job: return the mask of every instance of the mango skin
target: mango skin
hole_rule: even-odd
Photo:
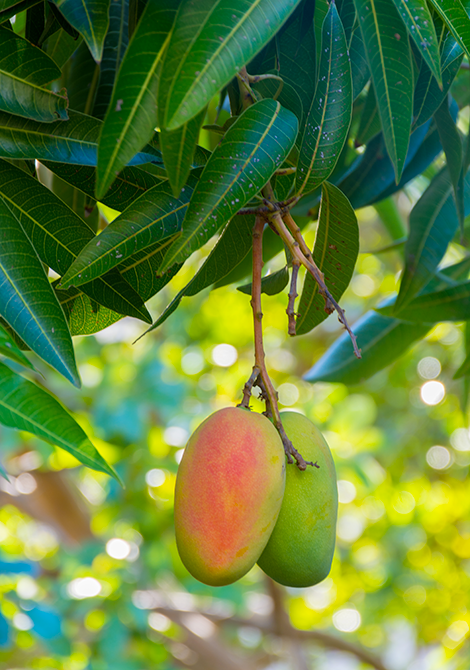
[[[332,455],[326,442],[321,433],[307,417],[294,412],[281,412],[282,421],[287,435],[305,460],[317,462],[319,469],[309,466],[303,473],[294,465],[287,465],[285,493],[278,520],[269,541],[258,562],[263,571],[278,583],[293,587],[307,587],[318,583],[328,576],[331,566],[335,545],[338,499],[336,473]]]
[[[174,506],[176,542],[181,559],[188,571],[201,582],[214,586],[230,584],[246,574],[255,564],[269,539],[280,511],[285,485],[285,456],[282,442],[276,429],[265,416],[240,408],[232,407],[217,411],[207,418],[190,437],[178,470]]]

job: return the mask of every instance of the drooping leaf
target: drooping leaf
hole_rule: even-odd
[[[65,273],[84,246],[95,237],[93,232],[80,217],[75,214],[48,189],[32,177],[27,175],[16,167],[4,161],[0,161],[0,193],[21,224],[32,243],[40,259],[61,276]],[[114,269],[112,273],[85,285],[83,291],[96,301],[115,311],[148,321],[152,320],[138,294],[124,281],[118,271]]]
[[[440,48],[442,80],[442,89],[440,88],[431,71],[425,62],[422,63],[415,88],[413,105],[414,127],[417,127],[433,116],[446,98],[450,87],[460,67],[463,57],[463,51],[452,35],[447,32],[445,25],[437,20],[437,32]]]
[[[128,26],[129,0],[112,0],[110,4],[109,22],[109,26],[104,43],[103,54],[102,60],[100,64],[100,74],[98,87],[93,109],[93,116],[104,119],[112,94],[116,75],[121,62],[128,45]]]
[[[54,397],[31,382],[16,374],[5,365],[0,362],[0,382],[2,390],[0,397],[0,422],[9,427],[27,431],[46,441],[63,449],[71,454],[86,466],[105,473],[120,481],[119,477],[111,466],[106,462],[93,445],[82,429],[72,417]]]
[[[285,266],[277,271],[263,277],[261,281],[261,293],[268,295],[275,295],[283,291],[289,281],[289,272],[287,266]],[[245,294],[250,295],[252,294],[252,282],[238,287],[237,290]]]
[[[413,209],[409,218],[410,230],[409,235],[405,248],[405,267],[402,277],[399,294],[395,306],[397,315],[430,280],[443,257],[449,244],[458,228],[458,217],[452,193],[452,186],[448,171],[445,167],[433,180]],[[465,181],[465,213],[470,212],[470,175],[467,174]]]
[[[167,307],[162,314],[147,332],[153,330],[159,326],[176,310],[184,296],[193,296],[209,286],[216,283],[228,275],[249,253],[252,247],[252,235],[254,224],[254,216],[240,216],[233,218],[226,226],[217,243],[205,261],[192,280],[181,290]]]
[[[215,3],[211,0],[199,0],[196,5],[190,0],[182,0],[165,57],[158,99],[166,102],[160,118],[161,127],[170,130],[174,130],[188,121],[202,110],[219,90],[226,86],[242,67],[251,60],[283,25],[298,4],[300,0],[278,0],[274,3],[270,0],[220,0]]]
[[[168,246],[176,234],[180,232],[182,224],[192,193],[198,180],[193,176],[183,189],[179,198],[175,198],[169,183],[165,182],[156,186],[143,195],[110,224],[105,229],[100,235],[91,239],[83,249],[64,275],[61,284],[64,289],[73,286],[77,287],[101,276],[137,252],[158,242],[163,246]]]
[[[164,163],[173,192],[174,196],[178,197],[183,187],[187,180],[193,161],[194,153],[197,145],[200,129],[206,113],[206,109],[203,109],[200,113],[174,131],[162,130],[159,136],[161,149]]]
[[[4,328],[0,324],[0,355],[7,357],[24,366],[34,370],[34,366],[17,345]]]
[[[431,14],[425,1],[423,0],[393,0],[396,7],[407,29],[409,34],[414,41],[422,57],[430,69],[437,82],[441,84],[441,76],[440,57],[438,41]]]
[[[118,73],[117,78],[100,137],[96,193],[99,200],[108,189],[117,174],[152,137],[157,123],[157,89],[159,80],[158,76],[164,50],[173,22],[178,0],[164,0],[164,2],[148,2],[137,27],[132,37]]]
[[[66,95],[55,93],[42,87],[60,76],[60,70],[51,58],[41,50],[11,31],[0,26],[0,110],[24,117],[43,122],[51,122],[60,119],[67,119],[68,100]]]
[[[372,84],[369,89],[365,100],[355,141],[356,146],[367,145],[371,139],[377,135],[381,130],[380,118],[378,112],[374,89]]]
[[[160,270],[165,271],[174,263],[182,262],[205,243],[224,223],[232,218],[267,182],[272,175],[282,164],[287,157],[295,141],[298,123],[294,114],[282,108],[279,103],[271,99],[264,99],[249,107],[229,129],[221,142],[214,151],[207,164],[195,190],[184,221],[182,235],[170,246]]]
[[[53,284],[54,290],[68,322],[70,332],[72,336],[83,335],[89,335],[104,329],[121,319],[124,316],[99,304],[84,293],[79,289],[72,288],[65,291],[58,289],[59,280]]]
[[[464,212],[464,188],[459,188],[459,184],[463,176],[462,171],[463,149],[459,131],[450,113],[448,102],[446,99],[434,116],[441,143],[446,157],[446,161],[449,174],[454,192],[456,207],[460,226],[463,230]]]
[[[397,313],[401,319],[406,321],[431,324],[443,321],[462,321],[468,319],[470,307],[470,281],[466,281],[459,284],[437,291],[430,292],[415,298],[404,308]]]
[[[54,161],[72,164],[96,166],[97,158],[98,138],[102,124],[99,120],[81,113],[70,111],[68,121],[59,121],[52,123],[41,123],[5,113],[0,112],[0,156],[6,158],[20,159],[27,158],[36,159],[42,161]],[[136,165],[148,162],[154,162],[158,165],[162,164],[160,152],[147,144],[144,150],[130,159],[129,164]]]
[[[313,190],[329,177],[333,170],[346,140],[352,115],[352,79],[346,40],[343,27],[335,5],[332,2],[323,24],[321,56],[318,75],[318,84],[308,114],[302,140],[296,176],[296,188],[299,194]]]
[[[68,22],[82,35],[90,50],[96,62],[100,62],[102,57],[105,37],[108,29],[109,21],[109,12],[110,0],[81,0],[78,2],[75,0],[51,0],[60,11]]]
[[[344,28],[346,39],[349,46],[353,29],[356,21],[356,13],[355,6],[353,0],[340,0],[337,4],[338,11]]]
[[[403,171],[409,142],[412,113],[413,75],[410,51],[406,29],[394,5],[388,0],[354,0],[376,96],[386,147],[394,167],[396,180],[398,182]]]
[[[40,357],[76,386],[81,384],[76,366],[72,342],[64,316],[51,287],[40,261],[22,227],[8,206],[4,199],[0,197],[0,211],[2,220],[0,254],[0,314],[29,347]]]
[[[371,77],[366,55],[364,43],[359,26],[357,24],[353,29],[349,49],[351,65],[353,92],[353,100],[356,100],[359,95],[362,91]]]
[[[449,29],[455,39],[470,58],[470,19],[466,9],[460,0],[429,0]]]
[[[324,182],[322,189],[322,198],[318,225],[313,252],[313,257],[317,266],[324,275],[325,282],[333,297],[338,301],[348,286],[353,273],[359,250],[359,234],[356,216],[348,200],[340,190],[328,182]],[[325,311],[325,300],[319,293],[317,284],[310,274],[306,274],[304,286],[297,310],[296,331],[298,335],[308,332],[324,320],[329,315]]]

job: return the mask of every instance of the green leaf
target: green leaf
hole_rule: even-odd
[[[289,273],[287,265],[276,272],[269,274],[262,278],[261,283],[261,293],[272,296],[282,292],[289,282]],[[250,295],[252,294],[252,283],[250,283],[237,287],[237,290],[245,294]]]
[[[33,370],[35,369],[33,365],[17,345],[4,328],[0,324],[0,354],[20,364]]]
[[[349,46],[350,43],[353,29],[356,22],[356,13],[355,6],[353,0],[343,0],[337,3],[339,14],[344,28],[346,39]]]
[[[470,374],[470,322],[467,320],[465,324],[465,350],[466,356],[462,364],[454,374],[452,379],[458,379],[464,377],[468,377]],[[465,396],[464,409],[466,409],[468,402],[468,396],[469,390],[467,385]]]
[[[172,131],[162,130],[159,136],[161,149],[164,163],[173,192],[174,196],[178,197],[189,175],[199,136],[199,132],[207,110],[203,109],[201,112],[176,130]]]
[[[359,146],[368,144],[370,140],[378,134],[381,130],[381,125],[373,86],[371,85],[368,90],[361,116],[359,126],[355,140],[355,145]]]
[[[41,161],[54,161],[72,164],[96,166],[97,159],[98,138],[102,124],[99,120],[78,112],[70,111],[68,121],[59,121],[52,123],[41,123],[0,112],[0,157],[17,159],[29,158]],[[144,151],[137,154],[130,162],[131,166],[149,162],[162,163],[160,152],[147,144]]]
[[[174,263],[182,262],[211,238],[223,224],[234,216],[266,183],[287,157],[295,141],[298,123],[294,114],[282,108],[278,102],[266,98],[249,107],[230,128],[211,156],[195,190],[184,221],[182,234],[170,247],[165,257],[161,270],[166,270]]]
[[[430,280],[443,257],[449,244],[458,228],[458,217],[452,193],[452,186],[448,171],[445,167],[433,180],[411,212],[409,218],[410,230],[409,235],[405,248],[405,267],[395,308],[397,315]],[[465,201],[467,211],[470,205],[470,175],[467,175],[465,182],[466,196]]]
[[[0,362],[0,383],[2,390],[0,398],[0,422],[9,427],[27,431],[44,440],[63,449],[71,454],[86,466],[112,476],[120,482],[119,478],[112,467],[106,463],[79,425],[54,397],[31,382],[16,374],[5,365]]]
[[[44,122],[50,122],[68,118],[67,114],[68,100],[66,95],[57,94],[42,87],[60,76],[60,70],[51,58],[42,51],[11,31],[0,26],[0,110],[24,117]]]
[[[68,22],[82,35],[95,61],[100,63],[102,56],[105,37],[108,29],[110,0],[51,0],[60,11]]]
[[[442,88],[440,88],[431,71],[425,62],[422,63],[415,89],[413,107],[414,127],[417,127],[431,118],[446,98],[450,87],[460,67],[463,57],[463,52],[460,46],[447,31],[444,24],[437,22],[438,26],[437,31],[439,41],[441,58]]]
[[[193,176],[183,189],[180,197],[175,199],[169,182],[164,182],[156,186],[143,195],[102,231],[100,235],[91,239],[66,272],[61,282],[63,288],[82,285],[104,274],[137,252],[159,242],[162,247],[167,246],[180,231],[197,179]]]
[[[370,70],[373,82],[387,150],[394,166],[396,181],[400,179],[404,166],[408,148],[412,113],[413,75],[410,50],[406,29],[394,5],[388,0],[355,0],[356,8]]]
[[[90,240],[95,238],[93,231],[73,212],[46,187],[14,166],[4,161],[0,161],[0,193],[21,224],[42,261],[60,275],[64,274],[82,249]],[[139,318],[145,321],[152,321],[141,299],[122,278],[116,269],[112,273],[85,285],[83,291],[93,299],[114,311]]]
[[[103,55],[100,67],[100,73],[99,82],[93,109],[93,116],[103,119],[111,99],[116,75],[121,62],[128,45],[128,28],[129,0],[112,0],[110,4],[109,23],[109,28],[104,43]]]
[[[447,26],[455,39],[470,58],[470,19],[466,10],[460,0],[429,0]]]
[[[353,100],[356,100],[359,95],[362,91],[371,77],[366,55],[365,48],[361,33],[361,32],[357,23],[352,33],[349,51],[351,66],[353,93]]]
[[[270,98],[278,100],[281,105],[295,114],[299,122],[299,128],[303,121],[306,115],[304,111],[302,100],[296,89],[284,81],[281,91],[279,94],[280,81],[273,79],[265,79],[251,86],[255,91],[260,94],[262,98]],[[278,74],[276,70],[265,74]],[[299,142],[299,135],[296,140]]]
[[[400,310],[398,314],[401,320],[430,324],[445,321],[462,321],[468,319],[470,311],[470,280],[460,284],[438,291],[431,292],[414,298],[405,308]]]
[[[0,314],[13,329],[34,352],[76,386],[80,386],[80,380],[76,366],[72,342],[64,316],[38,257],[18,220],[11,211],[4,199],[0,197],[0,208],[2,224],[0,255]]]
[[[242,0],[198,0],[197,5],[191,0],[183,0],[180,5],[164,62],[159,97],[166,105],[161,115],[161,127],[170,130],[174,130],[188,121],[202,110],[219,90],[226,86],[242,67],[252,59],[281,27],[298,4],[299,0]]]
[[[255,220],[253,216],[244,216],[240,215],[234,217],[226,226],[215,246],[194,277],[176,296],[157,320],[146,332],[150,332],[162,324],[178,307],[183,297],[188,296],[193,296],[209,286],[218,282],[231,273],[234,267],[238,266],[248,255],[252,247],[252,234]]]
[[[441,69],[439,48],[438,41],[431,14],[425,1],[423,0],[393,0],[396,7],[407,29],[409,34],[414,41],[422,57],[427,64],[436,80],[441,86]]]
[[[10,0],[6,0],[4,5],[4,9],[0,11],[0,23],[4,23],[10,19],[14,16],[40,3],[42,0],[23,0],[20,2],[14,1],[16,2],[10,2]]]
[[[72,288],[65,291],[58,289],[59,279],[53,285],[54,290],[68,322],[70,332],[72,336],[83,335],[89,335],[104,329],[121,319],[124,316],[99,304],[86,295],[79,289]]]
[[[57,65],[62,68],[68,60],[81,44],[81,36],[77,41],[63,29],[60,29],[48,38],[42,47],[51,59],[52,58]]]
[[[464,213],[464,189],[460,188],[461,183],[463,160],[463,149],[460,134],[455,122],[451,115],[449,108],[448,102],[446,99],[434,115],[435,120],[440,139],[446,158],[447,167],[453,187],[459,223],[463,231]]]
[[[99,200],[108,189],[117,174],[152,137],[157,123],[157,89],[159,81],[159,73],[164,51],[174,19],[177,4],[176,0],[165,0],[161,2],[148,2],[122,61],[106,116],[101,134],[98,155],[98,171],[96,192]]]
[[[332,3],[323,24],[321,51],[317,87],[308,114],[302,141],[296,176],[296,188],[299,194],[313,190],[329,177],[333,170],[346,140],[352,116],[352,86],[351,71],[346,40],[343,27],[335,5]]]
[[[328,182],[324,182],[322,189],[322,198],[318,225],[313,252],[313,257],[317,266],[324,275],[325,282],[334,298],[338,301],[341,297],[349,284],[353,273],[359,250],[359,234],[357,220],[353,209],[348,200],[340,190]],[[296,321],[296,331],[298,335],[308,332],[327,318],[328,314],[325,310],[325,299],[319,294],[317,282],[307,273],[298,309],[298,315]]]
[[[316,58],[317,67],[320,63],[322,55],[323,29],[324,23],[330,7],[328,0],[316,0],[315,3],[314,17],[313,21],[314,25],[315,40]]]
[[[164,180],[138,167],[127,167],[122,170],[116,178],[109,190],[101,199],[104,204],[111,208],[121,212],[134,202],[138,197]],[[96,172],[95,167],[81,166],[43,161],[44,165],[56,175],[91,198],[95,195]]]

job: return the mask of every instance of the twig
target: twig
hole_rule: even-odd
[[[266,395],[269,400],[273,417],[273,422],[281,437],[288,462],[293,464],[293,457],[299,469],[304,471],[309,463],[313,467],[313,462],[306,462],[293,445],[287,436],[283,427],[279,411],[276,392],[267,371],[265,363],[265,355],[263,343],[261,293],[261,276],[263,263],[262,254],[262,239],[265,222],[262,217],[257,217],[253,232],[253,264],[252,287],[252,297],[251,304],[253,313],[254,329],[255,367],[259,369],[259,375],[264,386]]]
[[[243,390],[243,398],[241,402],[237,407],[242,407],[249,408],[249,404],[251,396],[251,392],[254,385],[258,378],[260,372],[259,368],[255,365],[253,369],[252,373],[249,379],[245,384]]]
[[[297,282],[298,274],[300,266],[300,262],[296,260],[293,260],[292,265],[292,270],[290,290],[288,296],[288,305],[286,311],[288,318],[288,333],[291,337],[296,335],[296,324],[294,307],[295,305],[295,300],[298,296],[297,291]]]

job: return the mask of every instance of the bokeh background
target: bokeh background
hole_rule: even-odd
[[[98,335],[77,340],[77,353],[83,388],[78,391],[47,370],[48,388],[70,409],[103,455],[116,468],[126,485],[125,490],[105,475],[80,466],[70,455],[26,434],[0,427],[0,452],[11,481],[0,480],[0,666],[5,669],[126,670],[193,668],[197,670],[356,670],[369,667],[393,670],[457,670],[469,667],[470,487],[468,476],[470,454],[465,381],[451,379],[462,360],[463,329],[457,324],[440,324],[394,364],[358,387],[302,381],[302,376],[342,332],[334,314],[310,335],[287,338],[286,294],[263,298],[266,358],[283,407],[304,413],[324,431],[336,463],[340,501],[336,551],[330,577],[308,589],[277,589],[257,567],[237,583],[221,588],[204,587],[187,573],[177,555],[173,527],[173,494],[177,467],[188,436],[206,416],[217,409],[238,403],[253,362],[250,298],[230,286],[184,300],[180,309],[158,330],[132,344],[146,327],[131,319],[123,319]],[[361,253],[355,275],[343,301],[350,323],[397,289],[403,247],[372,254],[390,240],[376,209],[360,209]],[[165,290],[148,304],[155,317],[193,275],[208,250],[198,252]],[[422,176],[394,200],[404,219],[428,181]],[[464,251],[454,244],[445,261],[456,262]],[[281,256],[267,266],[273,271],[283,266]],[[307,239],[312,245],[316,223],[309,224]],[[262,412],[261,403],[254,397],[252,408]]]

